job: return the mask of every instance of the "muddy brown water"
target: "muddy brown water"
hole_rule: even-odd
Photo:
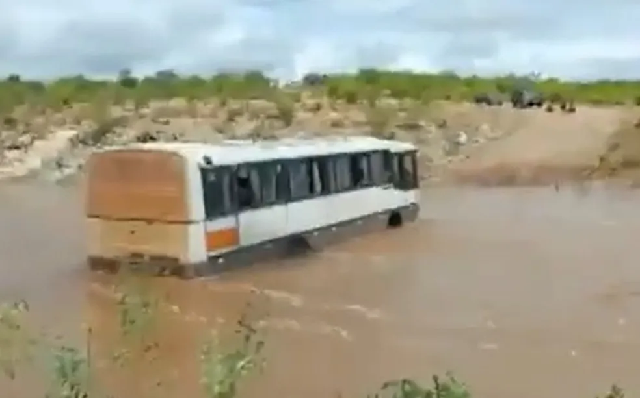
[[[171,347],[156,363],[181,385],[163,396],[185,396],[199,377],[195,346],[213,325],[231,325],[250,299],[259,310],[266,335],[267,368],[244,387],[243,396],[306,397],[363,396],[388,378],[411,377],[428,380],[432,373],[453,370],[480,397],[589,397],[608,388],[610,383],[617,382],[633,393],[640,392],[640,266],[637,237],[640,232],[640,192],[595,188],[583,193],[573,189],[533,188],[435,188],[423,191],[422,220],[406,228],[354,239],[304,259],[250,268],[215,279],[186,282],[164,279],[154,282],[167,300],[180,308],[180,319],[165,325],[165,340]],[[88,275],[82,264],[83,247],[82,204],[76,189],[24,184],[0,186],[0,300],[27,299],[39,326],[82,340],[79,324],[90,319],[96,329],[114,322],[113,311],[107,309],[109,277]],[[176,341],[192,342],[189,350]]]

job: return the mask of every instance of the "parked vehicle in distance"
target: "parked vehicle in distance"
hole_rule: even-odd
[[[542,107],[545,101],[544,95],[535,91],[528,89],[514,89],[511,96],[511,101],[514,108]]]
[[[399,226],[416,219],[419,212],[419,184],[416,146],[412,144],[366,137],[328,137],[313,139],[289,139],[263,142],[229,141],[216,145],[193,143],[148,143],[105,149],[94,153],[87,163],[87,186],[88,262],[92,269],[114,270],[124,265],[156,273],[192,277],[207,275],[269,258],[285,256],[303,249],[316,249],[354,234],[376,229]]]
[[[484,93],[479,93],[474,96],[474,103],[478,105],[497,106],[502,106],[504,101],[500,93],[490,93],[482,92]]]

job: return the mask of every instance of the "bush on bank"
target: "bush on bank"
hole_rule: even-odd
[[[159,71],[152,76],[134,77],[129,70],[122,70],[114,80],[93,80],[81,75],[61,78],[49,82],[25,80],[18,74],[13,74],[0,81],[0,112],[6,112],[17,105],[26,104],[56,108],[78,102],[106,101],[115,104],[131,99],[141,105],[153,99],[163,99],[181,97],[195,100],[215,97],[223,99],[270,98],[286,95],[296,96],[303,89],[351,103],[369,101],[382,95],[400,98],[410,98],[424,102],[436,100],[467,101],[480,93],[507,93],[515,87],[530,87],[539,91],[551,98],[563,98],[583,103],[598,104],[640,104],[640,81],[604,80],[589,82],[570,82],[552,78],[531,78],[514,75],[495,77],[461,76],[448,72],[430,74],[367,69],[363,69],[353,74],[334,74],[330,75],[308,74],[300,82],[293,82],[280,87],[258,70],[244,73],[223,73],[212,76],[182,76],[170,70]]]

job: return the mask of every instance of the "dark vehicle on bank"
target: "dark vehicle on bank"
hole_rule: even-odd
[[[532,90],[526,89],[515,89],[512,93],[511,98],[511,102],[514,108],[542,107],[545,101],[543,94],[537,92]]]
[[[503,99],[500,94],[494,93],[490,93],[482,92],[484,93],[479,93],[474,96],[473,100],[475,104],[480,105],[495,106],[499,106],[503,105]]]
[[[313,73],[309,73],[304,76],[303,75],[302,83],[307,86],[319,86],[325,83],[328,78],[329,77],[325,74]]]

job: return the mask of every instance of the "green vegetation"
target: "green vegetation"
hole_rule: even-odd
[[[91,340],[92,333],[91,328],[87,328],[87,343],[85,347],[76,347],[63,343],[61,337],[37,336],[29,332],[28,323],[29,306],[24,301],[0,307],[0,354],[2,369],[8,382],[13,382],[22,371],[29,375],[27,365],[35,365],[35,358],[45,358],[47,373],[51,378],[46,398],[83,398],[108,397],[117,398],[109,388],[100,384],[101,374],[94,362]],[[194,356],[193,361],[199,361],[200,376],[200,390],[207,398],[233,398],[237,396],[243,383],[248,377],[261,371],[265,365],[263,353],[264,337],[249,319],[250,312],[246,311],[237,324],[236,335],[239,339],[222,342],[218,331],[212,330],[210,341],[202,345],[199,358]],[[153,357],[149,353],[160,349],[158,341],[154,341],[153,331],[160,309],[160,303],[134,279],[121,280],[115,291],[117,315],[114,319],[122,348],[113,353],[112,359],[117,367],[135,366],[134,360],[142,360],[143,367],[152,365]],[[433,376],[427,385],[408,379],[393,380],[384,383],[375,393],[367,395],[367,398],[471,398],[472,394],[467,386],[448,372],[445,377]],[[164,397],[162,381],[157,381],[153,392],[145,391],[140,397]],[[624,392],[615,384],[603,398],[624,398]]]
[[[451,73],[425,74],[364,69],[354,74],[319,75],[309,74],[300,82],[292,83],[280,88],[269,78],[257,71],[237,74],[219,74],[211,77],[193,76],[181,76],[169,70],[159,71],[154,75],[141,78],[133,76],[129,70],[122,70],[115,80],[92,80],[82,76],[66,77],[49,82],[23,80],[19,75],[13,74],[0,81],[0,113],[10,112],[15,106],[23,104],[54,109],[58,109],[73,103],[120,104],[128,100],[139,106],[144,106],[153,99],[184,98],[191,100],[218,98],[223,104],[229,99],[267,98],[276,101],[283,113],[287,113],[291,102],[298,100],[301,88],[334,99],[341,99],[348,103],[364,102],[372,104],[382,95],[400,98],[410,98],[426,102],[437,100],[467,101],[477,94],[485,92],[495,92],[508,93],[511,89],[525,85],[540,91],[552,99],[570,99],[580,103],[603,104],[640,104],[640,81],[627,81],[605,80],[590,82],[564,82],[553,78],[546,79],[511,76],[488,78],[474,76],[464,77]]]

